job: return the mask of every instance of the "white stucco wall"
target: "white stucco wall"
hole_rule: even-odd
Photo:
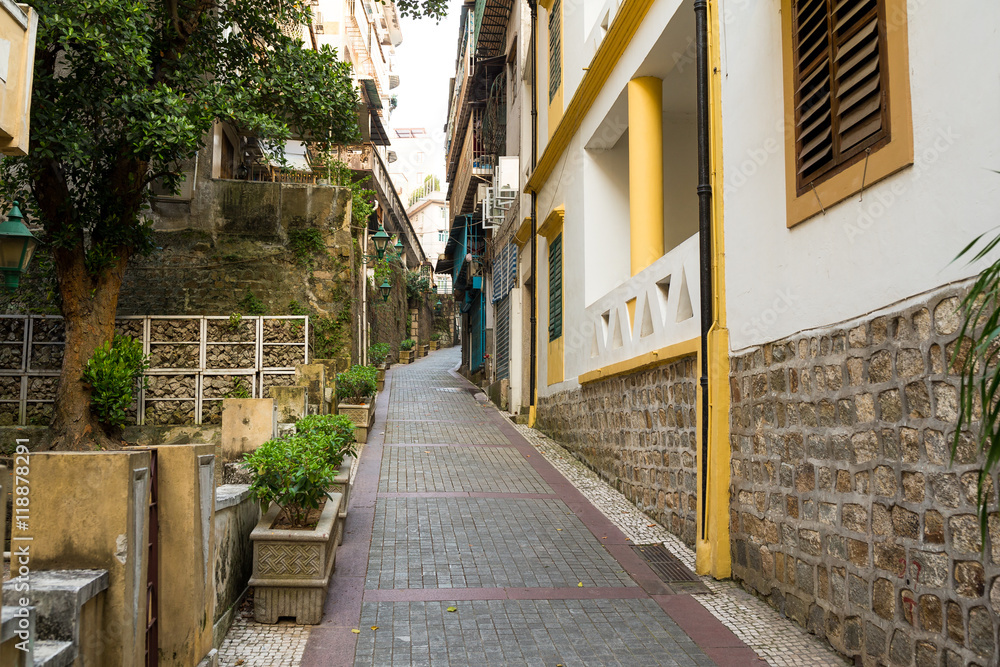
[[[908,31],[915,165],[867,188],[861,202],[858,195],[830,207],[825,212],[790,229],[786,228],[780,14],[778,0],[721,0],[723,12],[722,95],[727,310],[732,349],[737,350],[809,329],[847,320],[975,273],[965,262],[950,264],[960,250],[977,235],[1000,224],[1000,176],[992,171],[1000,168],[1000,4],[989,0],[975,0],[961,5],[918,0],[909,3]]]
[[[691,0],[656,0],[621,57],[538,196],[538,218],[540,225],[555,207],[565,206],[563,241],[563,282],[564,382],[547,386],[548,310],[547,240],[539,238],[538,309],[538,392],[543,396],[575,388],[579,374],[593,370],[592,343],[595,328],[586,307],[630,278],[627,179],[627,133],[627,108],[621,102],[629,80],[636,76],[656,76],[664,78],[665,97],[674,99],[664,105],[673,112],[682,84],[675,81],[676,60],[671,54],[684,53],[693,34],[693,7]],[[595,50],[584,37],[592,28],[584,25],[584,11],[582,3],[567,14],[563,45],[565,78],[564,103],[569,103]],[[693,166],[665,165],[665,202],[678,202],[670,211],[685,220],[697,206],[696,194],[688,180],[696,173]],[[665,154],[689,153],[695,139],[687,134],[694,127],[689,118],[670,114],[666,121],[675,129],[664,138]],[[545,126],[547,93],[544,66],[540,68],[539,133],[541,156],[548,133]],[[594,149],[595,144],[621,147],[611,151]],[[540,65],[548,54],[539,45]],[[563,1],[569,12],[573,3]],[[693,104],[693,97],[680,105]]]

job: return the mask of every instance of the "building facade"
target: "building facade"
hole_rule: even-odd
[[[530,5],[510,2],[493,22],[490,2],[466,4],[451,111],[448,181],[452,223],[441,269],[452,271],[465,313],[466,369],[513,413],[527,407],[530,419],[696,550],[698,572],[734,578],[810,631],[865,665],[983,665],[1000,663],[1000,522],[993,521],[982,545],[974,500],[982,457],[967,439],[952,453],[960,383],[951,363],[961,322],[957,307],[981,266],[953,260],[975,237],[996,227],[1000,209],[1000,86],[997,82],[999,8],[975,2],[975,24],[945,8],[900,0],[771,0],[749,3],[744,0],[540,0],[533,31]],[[498,203],[500,158],[518,156],[519,197]],[[505,90],[505,135],[501,143],[489,122],[500,89]],[[990,71],[973,85],[968,62],[982,63]],[[997,478],[986,485],[995,507]]]

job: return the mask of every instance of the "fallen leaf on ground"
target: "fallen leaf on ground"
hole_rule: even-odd
[[[560,528],[555,529],[558,531],[562,531],[562,529]]]
[[[583,587],[583,583],[581,582],[579,582],[578,585],[578,587]]]
[[[651,524],[647,524],[647,527],[654,527],[657,525],[654,523],[649,523]]]
[[[379,626],[371,626],[371,630],[375,631],[379,629]]]
[[[356,634],[360,634],[360,630],[358,629],[351,629],[352,633]]]
[[[456,612],[457,610],[457,608],[452,606],[453,607],[448,607],[447,610],[449,612]]]

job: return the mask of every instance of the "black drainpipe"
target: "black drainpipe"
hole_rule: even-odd
[[[529,406],[535,408],[537,349],[537,317],[536,313],[537,291],[537,212],[536,207],[537,193],[533,188],[530,193],[531,199],[531,229],[530,248],[532,273],[530,295],[530,359],[529,382]],[[531,83],[531,174],[533,175],[537,159],[537,88],[536,84],[537,74],[536,32],[537,24],[537,0],[529,0],[530,8],[531,34],[532,38],[530,55],[532,64]]]
[[[699,202],[699,235],[700,247],[701,357],[700,382],[702,402],[701,485],[702,504],[701,508],[702,540],[707,539],[707,504],[709,436],[708,353],[708,336],[713,320],[711,217],[712,188],[710,182],[709,125],[709,80],[707,0],[694,0],[696,23],[697,73],[698,192]]]

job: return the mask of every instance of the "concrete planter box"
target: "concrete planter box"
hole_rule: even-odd
[[[433,340],[429,343],[430,349],[431,351],[435,351],[439,349],[438,341],[433,341]]]
[[[410,363],[411,354],[411,350],[399,350],[399,364],[406,364]]]
[[[384,387],[386,370],[381,368],[377,369],[377,391],[383,391]]]
[[[351,471],[355,461],[353,457],[347,456],[344,459],[335,478],[329,489],[331,493],[338,493],[343,497],[340,506],[339,517],[342,523],[346,520],[350,499],[351,490],[353,486],[350,480]],[[344,532],[340,530],[339,543],[342,544]]]
[[[422,356],[426,357],[429,353],[429,344],[426,344],[422,346]]]
[[[327,500],[317,525],[313,530],[292,530],[271,528],[281,508],[273,504],[251,533],[250,538],[253,544],[253,574],[248,584],[254,588],[254,618],[257,622],[274,624],[282,617],[294,617],[297,624],[318,624],[321,619],[338,546],[342,538],[343,522],[339,517],[343,496],[336,492]]]
[[[374,417],[375,397],[372,397],[367,404],[359,405],[343,403],[338,404],[338,414],[344,415],[350,418],[355,426],[355,439],[358,444],[365,444],[367,439],[369,429],[372,424]]]

